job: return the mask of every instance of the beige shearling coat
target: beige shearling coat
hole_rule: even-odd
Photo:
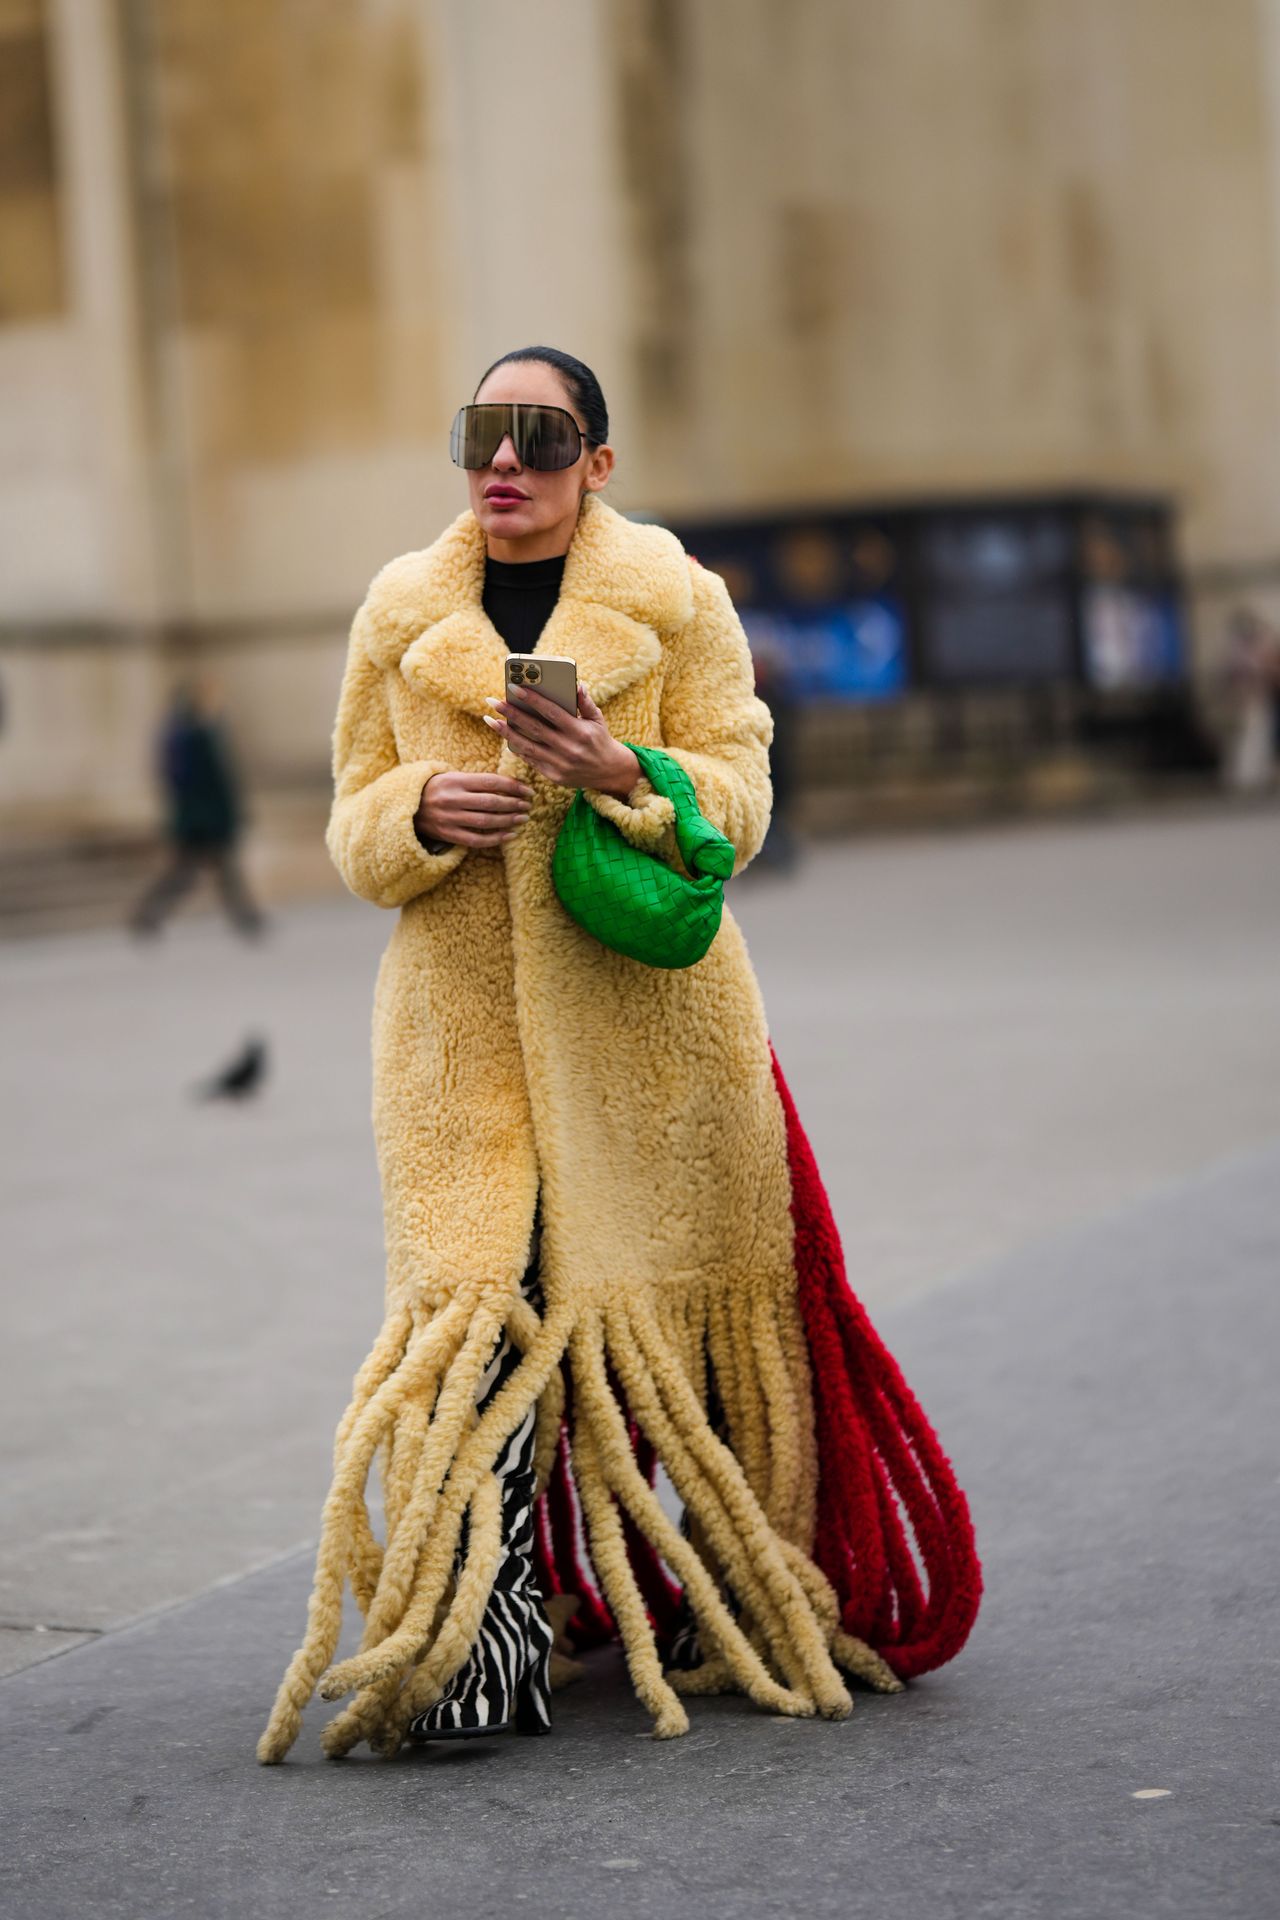
[[[832,1659],[890,1688],[894,1677],[836,1628],[834,1595],[811,1559],[816,1483],[809,1364],[796,1303],[786,1146],[760,990],[729,902],[713,946],[694,967],[659,970],[604,948],[567,916],[552,888],[549,857],[573,792],[547,781],[483,722],[485,695],[502,694],[505,644],[482,609],[486,535],[468,508],[425,550],[400,555],[377,574],[353,622],[333,739],[334,797],[326,844],[350,891],[395,915],[377,977],[373,1015],[373,1121],[384,1197],[387,1263],[386,1319],[340,1426],[308,1627],[258,1751],[265,1761],[283,1757],[311,1691],[356,1697],[325,1731],[326,1751],[341,1754],[360,1739],[393,1753],[412,1714],[437,1697],[472,1645],[486,1595],[484,1541],[493,1542],[494,1457],[531,1402],[538,1402],[540,1485],[560,1435],[566,1373],[572,1385],[573,1472],[592,1562],[621,1632],[637,1691],[664,1735],[688,1726],[677,1692],[737,1687],[774,1711],[843,1717],[852,1703]],[[758,852],[769,821],[771,713],[756,695],[747,640],[725,585],[661,526],[633,523],[594,494],[584,495],[559,596],[534,652],[571,657],[615,738],[663,748],[690,773],[703,812],[734,843],[738,873]],[[507,773],[533,787],[529,824],[501,849],[425,851],[412,825],[425,780],[445,768]],[[620,1501],[684,1584],[714,1658],[700,1680],[665,1674],[622,1548]],[[700,1551],[677,1534],[636,1468],[606,1360],[690,1510]],[[625,802],[591,791],[587,798],[637,845],[678,864],[670,803],[641,780]],[[477,1425],[473,1387],[504,1327],[526,1351],[522,1367]],[[350,1579],[367,1619],[361,1655],[332,1668],[344,1580]],[[519,1295],[541,1182],[543,1319]],[[382,1459],[388,1541],[374,1539],[364,1502],[364,1477],[375,1451]],[[731,1447],[718,1440],[705,1418],[707,1354],[730,1421]],[[474,1547],[463,1577],[450,1572],[462,1514],[470,1506]]]

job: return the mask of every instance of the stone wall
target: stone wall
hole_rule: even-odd
[[[551,340],[595,364],[612,405],[615,505],[664,514],[953,491],[1134,484],[1179,496],[1205,666],[1229,599],[1280,580],[1280,6],[1269,0],[615,0],[219,0],[0,0],[0,680],[7,692],[0,816],[140,822],[153,816],[147,745],[167,678],[193,656],[222,671],[245,758],[260,782],[323,781],[344,629],[370,575],[386,557],[430,540],[467,498],[446,448],[448,421],[490,360],[514,345]],[[64,782],[49,748],[53,713],[77,772]]]

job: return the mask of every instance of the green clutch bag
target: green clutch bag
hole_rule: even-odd
[[[693,784],[680,764],[662,751],[627,742],[654,790],[672,800],[677,844],[688,874],[681,874],[657,856],[630,845],[615,825],[594,809],[580,790],[576,793],[558,833],[551,860],[552,884],[567,913],[590,934],[612,949],[656,967],[677,968],[693,964],[707,952],[721,923],[724,880],[731,876],[735,857],[734,845],[699,811]]]

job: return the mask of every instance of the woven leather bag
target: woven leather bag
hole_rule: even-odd
[[[576,793],[558,833],[551,860],[552,885],[567,912],[591,935],[613,950],[656,967],[677,968],[693,964],[707,952],[721,923],[724,880],[732,875],[735,847],[699,810],[692,782],[680,764],[662,751],[627,742],[654,790],[672,800],[677,845],[688,874],[682,874],[656,855],[630,845],[615,825],[593,809],[581,790]]]

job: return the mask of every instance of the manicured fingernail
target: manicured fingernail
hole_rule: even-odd
[[[488,695],[490,696],[484,696],[485,703],[490,705],[497,706],[501,704],[502,700],[501,696]]]
[[[501,728],[499,722],[492,716],[486,714],[481,716],[485,724],[498,731],[501,732]]]

